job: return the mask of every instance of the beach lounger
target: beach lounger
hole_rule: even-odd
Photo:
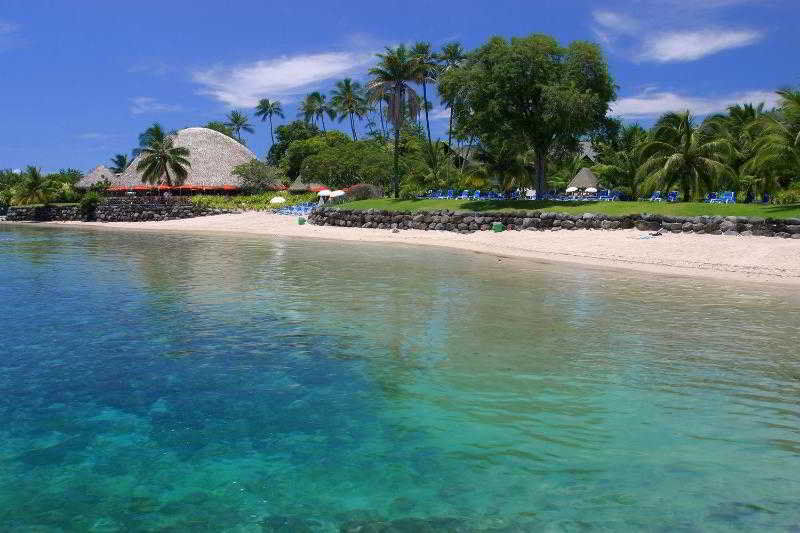
[[[660,191],[657,191],[653,192],[649,200],[649,201],[654,202],[659,202],[663,201]]]
[[[469,190],[465,190],[460,194],[461,195],[457,198],[461,200],[465,200],[469,199],[470,195],[470,191]]]
[[[678,192],[676,191],[670,191],[667,196],[667,197],[666,201],[672,203],[677,202],[678,200]]]
[[[476,190],[473,195],[472,198],[474,200],[478,200],[482,199],[480,190]]]

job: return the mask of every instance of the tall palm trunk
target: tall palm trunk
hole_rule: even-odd
[[[394,194],[396,199],[399,198],[399,137],[400,129],[398,124],[396,122],[395,126],[394,147]]]
[[[432,145],[430,126],[429,121],[428,104],[426,88],[426,83],[423,78],[423,101],[425,109],[425,114],[427,130],[429,145],[433,146]]]
[[[452,147],[451,146],[452,140],[452,134],[453,112],[453,107],[451,103],[450,110],[449,124],[448,133],[448,148]]]
[[[352,111],[349,115],[350,115],[350,119],[351,129],[354,141],[357,140],[356,132],[354,124],[354,119]]]
[[[274,145],[274,135],[273,130],[272,115],[269,115],[270,128],[271,140],[272,145]]]
[[[324,118],[324,114],[320,114],[320,115],[322,126],[323,131],[325,134],[326,130]]]
[[[382,103],[382,99],[383,98],[379,99],[379,110],[381,126],[381,133],[384,138],[386,137],[386,133]]]

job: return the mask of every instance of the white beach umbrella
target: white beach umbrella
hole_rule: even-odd
[[[332,194],[330,190],[322,190],[318,192],[318,196],[323,197],[328,197]]]
[[[578,190],[576,186],[575,188],[574,186],[572,187],[568,187],[566,190],[567,194],[568,193],[574,192]]]
[[[589,187],[584,190],[589,193],[596,193],[597,191],[597,189],[593,187]]]
[[[281,204],[285,202],[286,200],[285,198],[278,196],[276,196],[270,200],[270,204]]]
[[[330,197],[338,197],[342,196],[346,194],[345,191],[341,190],[336,190],[330,193]]]

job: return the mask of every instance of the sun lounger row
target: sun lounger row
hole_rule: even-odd
[[[276,214],[296,216],[306,216],[310,214],[313,209],[318,205],[312,202],[308,202],[279,208],[275,212]]]

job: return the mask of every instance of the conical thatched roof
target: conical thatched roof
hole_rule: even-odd
[[[591,187],[598,188],[598,178],[590,169],[583,167],[569,183],[567,187],[576,187],[580,189],[583,189]]]
[[[87,189],[97,183],[108,180],[112,185],[116,184],[117,176],[109,169],[103,165],[99,165],[89,173],[82,177],[76,185],[76,188],[83,189]]]
[[[233,168],[257,158],[246,146],[219,132],[206,128],[196,127],[179,130],[174,139],[174,146],[187,148],[189,152],[188,160],[191,164],[187,178],[182,185],[211,186],[240,186],[240,177],[233,175]],[[125,187],[142,186],[141,175],[136,169],[142,155],[136,157],[114,185]]]
[[[298,176],[294,181],[288,188],[289,192],[297,193],[308,192],[312,190],[320,190],[327,187],[323,185],[318,183],[313,183],[307,184],[303,182],[301,176]]]

